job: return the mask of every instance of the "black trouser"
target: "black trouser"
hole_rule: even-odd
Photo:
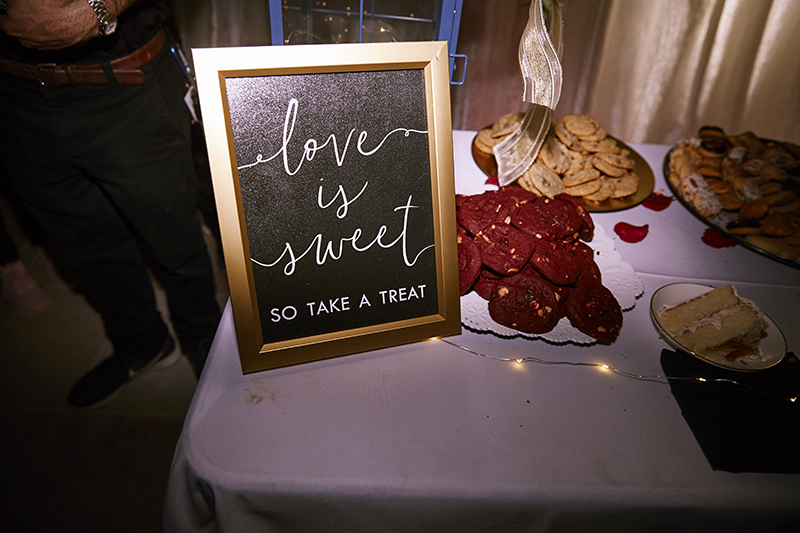
[[[0,267],[13,262],[17,261],[20,257],[15,243],[9,234],[6,228],[4,219],[0,215]]]
[[[9,190],[2,164],[0,164],[0,197],[6,200],[11,209],[10,216],[15,216],[24,235],[30,243],[35,246],[43,245],[47,240],[43,230],[25,207],[21,205],[19,200],[13,191]],[[0,266],[17,261],[20,257],[17,245],[8,232],[4,219],[0,215]]]
[[[166,45],[158,56],[142,68],[148,79],[144,85],[44,86],[33,80],[0,73],[0,153],[10,182],[63,255],[67,264],[80,276],[89,297],[102,316],[108,337],[119,355],[151,355],[160,349],[166,337],[166,326],[157,310],[151,283],[141,250],[141,242],[160,268],[159,277],[167,294],[171,318],[184,351],[194,351],[201,340],[214,336],[220,313],[215,299],[211,266],[197,217],[196,181],[191,154],[189,115],[182,98],[185,90],[182,76]]]

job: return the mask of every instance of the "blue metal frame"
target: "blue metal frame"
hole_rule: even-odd
[[[281,7],[280,0],[269,0],[270,31],[272,45],[283,45],[283,33]],[[281,24],[276,24],[275,21],[281,21]]]
[[[450,53],[449,64],[451,75],[451,84],[458,85],[463,84],[466,70],[467,56],[455,53],[458,37],[463,0],[442,0],[442,5],[438,22],[438,30],[436,40],[448,42],[448,49]],[[282,10],[281,0],[269,0],[270,32],[272,45],[284,45]],[[464,59],[461,81],[452,81],[452,76],[455,70],[455,59]],[[362,42],[363,38],[362,30],[364,21],[364,0],[359,0],[360,5],[359,12],[359,28],[358,43]],[[379,14],[383,18],[388,18],[426,22],[433,22],[436,27],[436,20],[406,17],[394,15],[387,15]],[[308,0],[309,11],[339,13],[335,10],[312,8],[312,0]],[[374,11],[374,0],[372,0],[372,9],[370,13],[371,18],[377,15]]]

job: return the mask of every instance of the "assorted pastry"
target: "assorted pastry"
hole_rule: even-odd
[[[489,315],[496,323],[522,332],[539,334],[551,331],[562,317],[567,317],[574,327],[598,341],[609,343],[616,339],[622,326],[622,309],[610,290],[603,285],[600,270],[594,260],[594,251],[583,241],[591,241],[594,231],[594,224],[589,213],[570,194],[558,193],[551,197],[534,193],[516,185],[512,185],[470,196],[457,195],[459,277],[461,294],[474,291],[486,300]]]
[[[573,114],[554,120],[534,162],[516,181],[519,186],[528,191],[550,198],[562,193],[574,197],[579,197],[591,204],[599,204],[610,199],[624,198],[635,194],[639,188],[640,178],[634,171],[635,163],[628,150],[620,146],[618,142],[607,134],[595,117],[589,114]],[[479,131],[475,139],[474,147],[488,158],[493,156],[493,147],[515,130],[524,117],[523,113],[508,113],[490,126]]]
[[[715,126],[700,127],[697,137],[684,140],[673,147],[668,158],[668,180],[671,188],[686,204],[716,227],[743,239],[750,245],[787,260],[800,261],[800,156],[800,146],[792,143],[762,140],[751,132],[732,135]]]

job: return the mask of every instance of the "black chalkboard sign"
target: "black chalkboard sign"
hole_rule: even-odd
[[[431,42],[209,49],[193,51],[231,290],[231,302],[244,372],[256,371],[460,332],[454,214],[454,192],[446,43]]]

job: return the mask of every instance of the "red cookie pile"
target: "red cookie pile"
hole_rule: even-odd
[[[472,196],[458,195],[456,203],[457,209],[460,288],[462,295],[472,290],[487,300],[490,316],[497,323],[523,332],[539,334],[551,331],[562,317],[568,317],[572,325],[584,333],[602,342],[614,342],[622,326],[622,310],[615,297],[602,283],[600,270],[594,260],[594,251],[584,242],[593,239],[594,227],[590,214],[569,195],[561,194],[552,199],[542,197],[516,186],[509,186]]]

